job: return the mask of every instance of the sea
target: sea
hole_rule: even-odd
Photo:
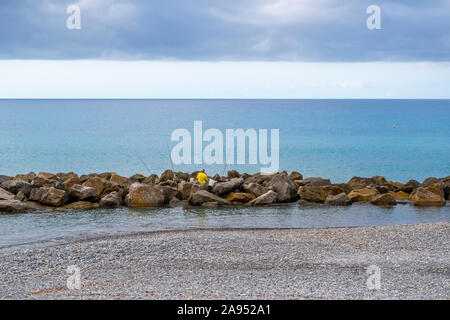
[[[450,175],[450,100],[247,100],[0,100],[0,175],[7,175],[32,172],[75,172],[79,174],[113,171],[121,175],[162,173],[166,169],[190,172],[204,168],[208,175],[223,174],[232,169],[249,173],[259,172],[263,164],[250,164],[247,156],[244,163],[187,163],[180,164],[172,162],[171,153],[178,142],[171,139],[174,131],[181,128],[191,133],[194,148],[194,121],[201,121],[203,130],[216,129],[225,135],[227,129],[279,130],[279,171],[298,171],[305,177],[317,177],[330,178],[332,183],[346,182],[354,176],[369,177],[381,174],[388,180],[406,182],[412,178],[421,182],[428,177],[444,177]],[[168,208],[137,210],[122,208],[110,211],[101,210],[33,213],[0,215],[0,248],[4,248],[81,237],[150,231],[197,228],[285,228],[404,224],[443,221],[450,221],[449,205],[439,208],[415,208],[409,205],[398,205],[394,208],[378,208],[368,205],[354,205],[348,208],[318,207],[302,207],[294,205],[277,208],[193,209]],[[270,140],[268,154],[272,153]]]

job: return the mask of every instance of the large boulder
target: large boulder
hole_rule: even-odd
[[[212,193],[219,195],[225,194],[233,191],[237,189],[243,184],[244,180],[245,179],[239,178],[234,178],[229,181],[225,182],[220,182],[215,184],[212,189]]]
[[[46,172],[39,172],[37,176],[37,177],[48,180],[58,180],[58,178],[55,174]]]
[[[13,200],[15,197],[16,196],[12,193],[3,189],[4,188],[0,188],[0,200]]]
[[[164,205],[164,195],[159,189],[154,186],[145,184],[135,183],[130,186],[129,194],[126,197],[125,202],[127,206],[132,207],[156,207]]]
[[[273,176],[266,184],[266,187],[276,192],[277,194],[277,202],[287,202],[298,199],[297,193],[297,189],[292,181],[288,176],[283,174]]]
[[[434,177],[430,177],[428,178],[427,178],[423,181],[421,186],[423,187],[427,187],[431,185],[439,182],[439,179],[438,179]]]
[[[277,193],[272,190],[269,190],[268,192],[247,203],[248,205],[255,206],[259,206],[266,205],[274,203],[277,199]]]
[[[115,191],[112,192],[106,195],[100,200],[99,204],[101,207],[112,208],[116,208],[122,205],[122,196],[119,192]]]
[[[112,173],[110,177],[109,181],[117,184],[122,187],[129,187],[131,184],[128,178],[121,176],[115,173]],[[142,176],[143,178],[142,180],[146,178]]]
[[[177,198],[181,200],[182,194],[182,192],[176,188],[168,186],[158,186],[160,185],[154,187],[158,188],[163,194],[164,198],[164,203],[169,203],[172,198]]]
[[[450,176],[447,176],[447,177],[440,179],[440,183],[444,191],[445,199],[447,199],[448,200],[450,196]]]
[[[331,184],[330,179],[325,179],[318,177],[311,177],[304,179],[300,180],[296,180],[296,184],[299,186],[324,186],[329,185]]]
[[[248,183],[250,184],[245,184],[243,185],[243,189],[248,193],[250,193],[254,195],[256,197],[258,197],[268,192],[270,189],[261,185],[254,183]]]
[[[402,191],[406,193],[412,193],[413,190],[421,186],[421,185],[418,181],[411,179],[413,180],[409,180],[400,191]]]
[[[390,194],[397,200],[408,200],[410,196],[411,195],[407,193],[402,191],[394,192],[395,191],[390,191],[389,194]]]
[[[40,188],[42,193],[40,195],[38,200],[37,201],[42,204],[52,206],[61,206],[67,203],[69,199],[69,197],[68,193],[64,190],[57,189],[53,187],[48,188],[42,187],[44,188]]]
[[[343,192],[336,195],[328,195],[326,199],[325,198],[325,203],[330,205],[334,205],[343,206],[350,205],[352,202],[352,200],[348,197],[346,193]]]
[[[67,191],[71,191],[69,190],[76,184],[80,184],[81,182],[77,174],[71,174],[70,176],[65,179],[62,183],[63,189]]]
[[[14,179],[20,179],[25,181],[29,183],[36,177],[36,174],[34,172],[30,172],[27,174],[20,174],[16,175]],[[2,182],[1,180],[0,182]]]
[[[131,184],[136,182],[143,183],[146,178],[144,175],[140,174],[135,174],[129,178],[127,182],[127,184]]]
[[[370,201],[372,200],[374,196],[378,195],[379,193],[377,189],[369,188],[363,188],[359,189],[356,189],[351,191],[348,195],[348,196],[353,202],[364,201]]]
[[[294,171],[290,173],[289,177],[292,181],[299,180],[303,180],[303,175],[300,173],[296,171]]]
[[[444,206],[446,201],[443,197],[437,194],[430,191],[423,187],[418,187],[420,188],[415,189],[411,195],[410,200],[414,205],[419,206]]]
[[[318,186],[304,186],[300,187],[298,191],[298,196],[299,194],[301,200],[304,200],[309,202],[324,203],[328,196],[332,196],[337,195],[341,193],[347,194],[352,191],[351,187],[347,184],[332,184],[334,185]]]
[[[191,194],[196,192],[200,190],[204,190],[208,191],[209,188],[207,184],[204,184],[202,185],[190,182],[185,182],[187,183],[182,183],[181,186],[177,187],[181,190],[181,200],[187,200],[190,198]]]
[[[232,192],[228,194],[224,197],[224,198],[229,201],[233,204],[241,204],[246,203],[256,198],[255,195],[251,194],[252,193],[236,192]]]
[[[16,194],[20,191],[22,191],[27,197],[30,193],[32,188],[31,184],[21,179],[18,179],[14,180],[8,180],[4,182],[0,185],[1,188],[11,193]]]
[[[43,209],[39,207],[31,204],[20,202],[22,201],[16,200],[0,200],[0,212],[13,213],[18,213],[36,211],[41,210]]]
[[[273,177],[273,175],[269,175],[258,173],[257,173],[250,176],[245,179],[244,184],[257,183],[255,184],[263,185]]]
[[[175,180],[176,176],[173,171],[169,169],[170,170],[165,170],[161,175],[159,179],[160,179],[161,182],[171,180]]]
[[[106,180],[102,178],[97,176],[92,176],[94,177],[90,177],[81,185],[84,187],[91,187],[95,189],[96,191],[96,196],[99,197],[101,196],[103,191]]]
[[[97,197],[97,193],[95,188],[91,187],[84,187],[78,184],[72,186],[72,187],[69,191],[69,198],[75,201],[86,201],[93,200]]]
[[[384,177],[380,176],[375,176],[370,178],[360,177],[355,176],[351,178],[348,182],[348,184],[352,186],[353,189],[361,189],[368,186],[375,187],[377,187],[383,185],[388,185],[387,181]]]
[[[223,205],[230,204],[230,202],[212,193],[205,190],[199,190],[198,192],[192,193],[189,199],[189,202],[194,205],[201,205],[202,203],[209,202],[216,202],[219,204]]]
[[[373,197],[371,201],[372,204],[375,205],[396,205],[397,203],[397,202],[394,197],[390,194],[388,193],[384,193],[386,194],[381,194]]]
[[[4,175],[0,175],[0,185],[4,182],[10,180],[12,180],[12,177]]]
[[[426,187],[425,188],[430,191],[444,198],[445,198],[445,196],[444,189],[440,183],[434,183]]]
[[[233,178],[240,178],[240,175],[238,171],[234,170],[229,170],[227,173],[228,178],[232,179]]]

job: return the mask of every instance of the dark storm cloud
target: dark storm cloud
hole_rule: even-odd
[[[309,61],[450,61],[450,31],[448,25],[450,14],[450,1],[440,0],[417,1],[405,0],[390,1],[378,0],[363,1],[319,0],[215,0],[140,1],[136,0],[83,0],[75,1],[39,0],[0,0],[0,59],[166,59],[189,60],[270,60]],[[69,4],[78,4],[81,9],[81,30],[67,30],[66,25],[66,9]],[[373,3],[381,8],[381,30],[367,30],[366,25],[366,8]]]

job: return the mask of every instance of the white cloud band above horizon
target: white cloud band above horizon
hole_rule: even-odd
[[[119,61],[97,60],[0,60],[0,99],[168,99],[198,98],[213,99],[239,98],[282,99],[350,99],[354,98],[369,99],[399,98],[406,99],[450,99],[450,62],[369,62],[347,63],[271,62],[249,62],[245,61],[213,62],[163,61]]]

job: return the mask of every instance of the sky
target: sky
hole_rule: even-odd
[[[0,98],[450,98],[450,0],[404,1],[366,0],[191,0],[187,1],[139,0],[0,0]],[[80,7],[80,29],[69,29],[66,23],[71,14],[66,12],[69,4]],[[365,12],[371,4],[380,7],[380,29],[369,29],[366,22],[373,12]]]

